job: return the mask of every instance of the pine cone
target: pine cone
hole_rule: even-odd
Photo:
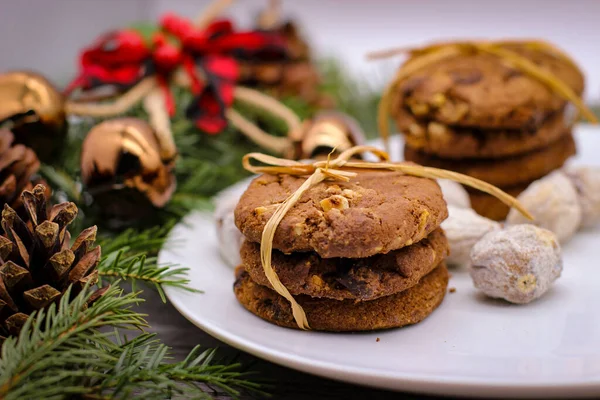
[[[27,214],[21,201],[21,193],[26,190],[30,190],[38,183],[43,183],[43,181],[35,176],[40,166],[40,162],[33,150],[21,144],[13,145],[14,136],[9,130],[3,129],[0,132],[0,200],[2,207],[7,204],[17,211],[21,218],[27,220]]]
[[[83,230],[70,247],[70,235],[67,228],[77,215],[78,210],[74,203],[64,203],[56,205],[47,211],[45,191],[44,185],[37,185],[33,190],[23,192],[21,198],[29,217],[30,223],[26,224],[9,205],[5,205],[2,214],[2,226],[6,234],[0,237],[0,332],[4,335],[18,335],[29,314],[34,311],[46,307],[60,299],[67,289],[72,284],[71,296],[76,296],[87,283],[94,284],[98,281],[98,273],[96,269],[101,253],[100,246],[92,247],[96,237],[96,226]],[[92,298],[97,299],[105,290],[99,290]]]

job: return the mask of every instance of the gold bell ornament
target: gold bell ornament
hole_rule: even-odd
[[[312,119],[304,121],[300,129],[290,133],[290,138],[293,144],[290,151],[287,156],[293,159],[313,159],[323,157],[327,157],[331,152],[340,153],[354,146],[365,144],[365,135],[359,123],[353,118],[347,114],[336,111],[324,111],[316,114]]]
[[[109,224],[117,224],[139,219],[157,209],[166,206],[176,187],[176,181],[173,171],[175,151],[170,137],[161,137],[159,132],[146,122],[136,118],[118,118],[105,121],[92,128],[83,142],[81,161],[82,180],[88,192],[100,209],[100,213],[108,218]]]
[[[23,144],[33,149],[39,158],[43,161],[49,161],[60,152],[66,138],[67,126],[64,109],[64,98],[50,82],[40,75],[32,72],[20,71],[14,71],[0,74],[0,125],[11,130],[15,137],[15,144]]]

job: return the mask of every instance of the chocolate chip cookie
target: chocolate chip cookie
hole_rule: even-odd
[[[292,294],[339,300],[351,299],[364,301],[390,295],[407,289],[413,286],[425,275],[432,271],[449,253],[448,243],[442,230],[438,228],[427,237],[412,245],[384,254],[376,255],[366,258],[351,259],[345,258],[320,258],[315,252],[294,253],[286,255],[278,251],[272,252],[272,265],[279,278]],[[254,282],[264,286],[271,287],[265,275],[261,262],[259,244],[246,241],[242,246],[241,252],[242,264]]]
[[[518,129],[484,129],[469,127],[454,127],[445,125],[438,122],[419,122],[409,115],[405,118],[398,118],[398,126],[404,134],[406,143],[414,149],[433,156],[451,159],[474,158],[503,158],[522,154],[543,148],[556,141],[569,132],[573,121],[571,116],[564,116],[565,112],[558,112],[548,117],[538,129],[532,129],[525,127]]]
[[[559,111],[567,104],[566,100],[539,80],[524,73],[496,55],[481,53],[472,53],[448,58],[426,67],[404,80],[395,94],[393,110],[405,110],[421,121],[435,121],[447,126],[465,126],[481,128],[500,128],[521,129],[525,126],[535,130],[551,114]],[[533,49],[526,43],[507,46],[505,48],[524,57],[542,69],[553,74],[579,95],[583,92],[584,78],[578,67],[554,54]]]
[[[324,258],[342,257],[347,258],[361,258],[392,251],[419,241],[435,230],[447,216],[447,208],[438,184],[433,180],[405,175],[396,172],[360,171],[357,176],[346,182],[324,181],[310,188],[286,214],[275,232],[273,247],[285,253],[314,251]],[[262,175],[254,180],[241,198],[235,210],[235,223],[247,240],[259,243],[265,225],[277,207],[298,188],[307,178],[287,175]]]
[[[470,159],[450,160],[428,155],[407,145],[404,149],[404,159],[423,165],[451,170],[471,176],[502,188],[530,182],[539,178],[562,166],[567,159],[576,153],[575,143],[571,134],[567,134],[550,145],[536,151],[513,157],[498,159]]]
[[[297,296],[296,299],[305,311],[309,323],[312,329],[326,331],[367,331],[399,327],[420,322],[432,313],[442,301],[445,295],[449,277],[445,262],[421,279],[421,281],[411,288],[395,294],[368,301],[318,299],[307,296]],[[234,291],[238,300],[247,310],[265,320],[283,327],[298,328],[292,314],[289,302],[274,291],[253,281],[248,274],[241,266],[236,271],[236,280],[234,284]]]

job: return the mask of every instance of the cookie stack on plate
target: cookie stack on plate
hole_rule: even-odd
[[[447,217],[447,209],[440,189],[435,181],[391,172],[372,172],[362,172],[349,182],[322,182],[310,188],[286,214],[275,232],[273,243],[272,266],[283,284],[303,308],[312,329],[328,331],[362,331],[398,327],[419,322],[429,315],[443,300],[447,286],[448,274],[444,260],[448,253],[448,244],[439,224]],[[235,210],[235,223],[246,238],[241,250],[242,265],[237,268],[234,290],[239,302],[252,313],[274,324],[297,329],[289,302],[273,290],[264,272],[260,255],[260,241],[265,225],[278,206],[307,179],[288,175],[262,175],[254,180],[241,198]]]
[[[532,182],[560,167],[576,151],[571,131],[576,115],[565,99],[534,77],[527,75],[495,55],[482,53],[465,53],[432,64],[405,79],[395,94],[393,114],[399,129],[406,136],[405,159],[424,165],[457,171],[491,183],[516,196]],[[564,56],[545,48],[532,47],[525,43],[513,43],[503,46],[552,74],[579,95],[583,92],[584,80],[579,68]],[[496,220],[504,219],[509,208],[493,197],[480,192],[469,192],[473,208],[481,214]]]

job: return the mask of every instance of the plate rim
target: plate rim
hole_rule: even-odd
[[[167,297],[176,310],[194,325],[215,338],[235,348],[276,364],[310,374],[348,383],[394,391],[439,395],[456,395],[470,397],[479,397],[484,396],[490,398],[514,397],[527,398],[557,398],[567,396],[591,397],[600,395],[600,375],[597,380],[583,379],[571,379],[567,382],[556,383],[548,382],[538,382],[528,383],[497,379],[490,377],[483,378],[463,375],[450,377],[436,376],[420,373],[395,373],[339,364],[318,360],[311,360],[304,356],[276,350],[244,338],[236,333],[224,330],[187,312],[182,305],[186,300],[178,296],[191,294],[183,289],[175,287],[165,287],[164,290]],[[187,219],[202,218],[214,224],[212,211],[197,211],[190,213],[170,231],[168,242],[179,229],[193,229],[193,224]],[[163,259],[170,252],[166,248],[159,252],[158,261],[164,263]],[[206,293],[199,293],[200,297]]]
[[[210,335],[235,348],[279,365],[314,375],[345,382],[395,391],[440,395],[456,395],[468,397],[487,397],[504,398],[508,397],[531,398],[556,398],[568,396],[587,397],[600,397],[600,375],[593,378],[571,378],[567,381],[558,382],[515,382],[505,378],[504,380],[489,376],[484,378],[465,375],[434,376],[423,373],[397,373],[345,365],[319,360],[311,360],[302,355],[277,350],[243,337],[233,332],[222,329],[208,321],[202,321],[192,314],[185,311],[185,295],[190,294],[183,289],[172,287],[164,287],[165,294],[177,311],[193,324]],[[214,224],[211,211],[202,211],[198,210],[189,214],[170,231],[168,241],[181,229],[191,229],[193,225],[188,220],[197,216],[208,219]],[[582,131],[600,131],[599,127],[584,123],[576,125],[574,131],[576,139]],[[170,250],[165,246],[159,253],[158,262],[163,264]],[[600,134],[600,132],[587,132],[583,135]],[[391,140],[401,140],[397,134]]]

